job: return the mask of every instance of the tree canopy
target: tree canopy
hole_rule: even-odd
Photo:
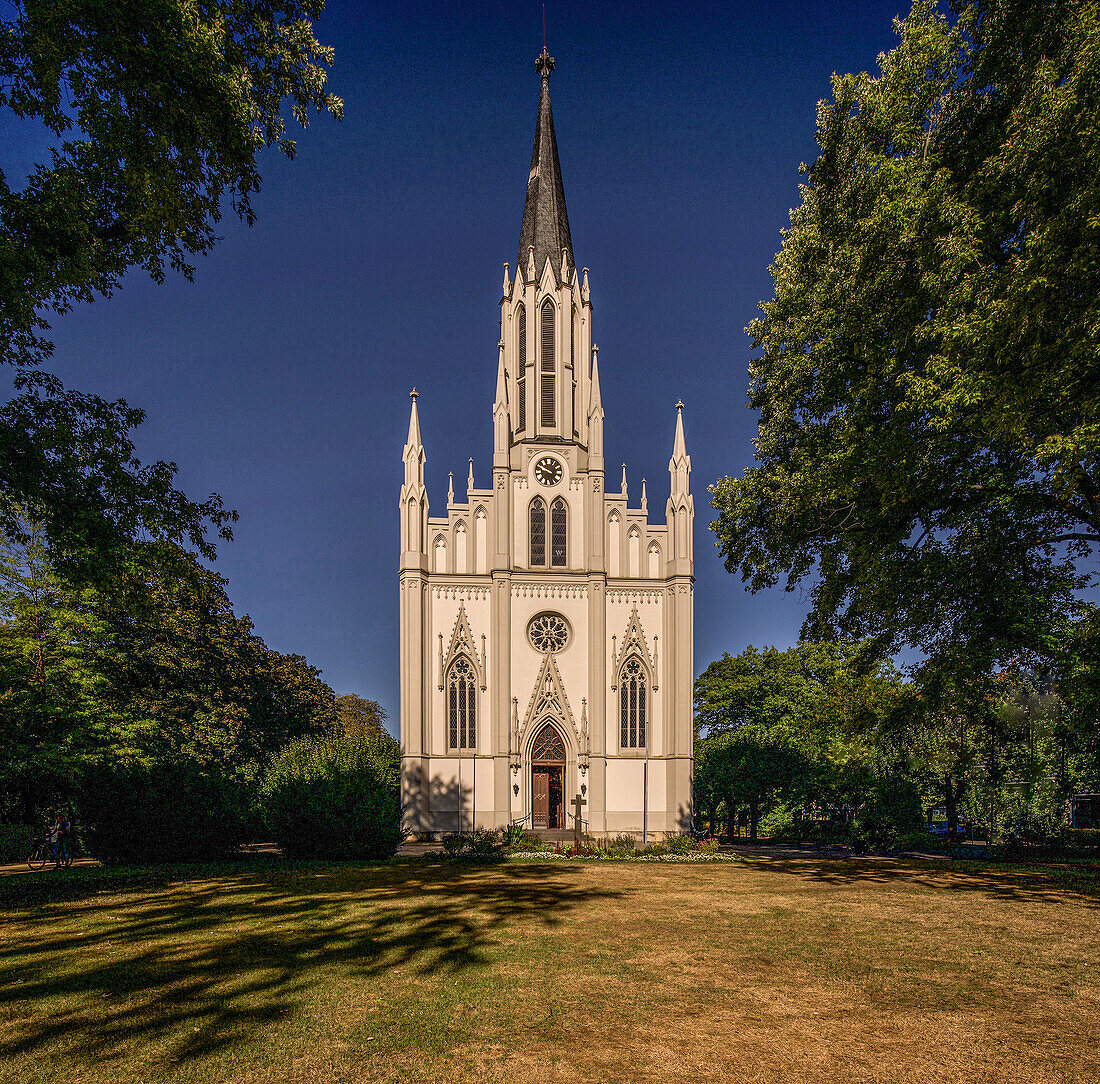
[[[875,637],[883,649],[913,643],[936,665],[989,672],[1010,659],[1044,658],[1080,679],[1095,679],[1097,613],[1082,594],[1100,539],[1100,184],[1100,5],[1088,0],[1042,3],[996,0],[954,4],[949,19],[929,0],[917,0],[907,18],[896,23],[900,44],[879,58],[879,72],[833,77],[833,100],[820,103],[817,120],[818,158],[809,167],[772,273],[776,293],[748,329],[759,354],[750,366],[750,405],[761,413],[753,467],[712,487],[717,540],[726,562],[755,588],[813,582],[806,635]]]
[[[31,522],[25,530],[30,541],[6,544],[0,551],[0,704],[5,724],[0,733],[0,816],[15,812],[29,821],[35,805],[70,793],[82,773],[98,764],[188,762],[254,778],[268,758],[291,739],[332,731],[337,721],[334,693],[302,657],[274,652],[256,635],[248,618],[235,616],[221,577],[202,567],[194,556],[166,543],[147,543],[140,564],[133,561],[104,588],[70,582],[54,568],[40,530]]]
[[[0,361],[17,367],[16,396],[0,412],[0,528],[18,533],[23,509],[30,506],[50,541],[55,559],[93,576],[133,539],[161,538],[212,554],[211,534],[228,537],[233,518],[216,496],[196,503],[174,488],[174,463],[143,464],[136,458],[130,432],[144,416],[128,404],[66,390],[38,366],[53,349],[45,337],[52,314],[64,313],[77,303],[110,296],[131,268],[141,268],[159,282],[170,268],[191,277],[195,259],[217,243],[217,225],[226,206],[250,224],[254,220],[253,196],[261,184],[256,155],[270,145],[293,157],[295,146],[285,127],[288,112],[303,127],[316,110],[340,117],[343,103],[324,88],[332,50],[316,42],[311,21],[323,10],[323,0],[285,0],[274,4],[245,0],[77,0],[67,3],[19,0],[0,13],[0,107],[11,111],[27,132],[44,135],[41,159],[26,178],[13,178],[0,169]]]

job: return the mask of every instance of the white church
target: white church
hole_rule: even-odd
[[[545,49],[537,61],[541,90],[515,277],[505,263],[493,417],[492,486],[476,488],[471,459],[464,501],[449,486],[445,514],[431,517],[424,479],[425,454],[414,390],[400,497],[400,718],[404,827],[421,838],[517,823],[545,835],[573,830],[578,814],[585,832],[597,838],[624,833],[658,838],[690,829],[692,816],[693,508],[680,402],[677,406],[669,465],[670,487],[664,524],[650,522],[644,481],[637,506],[629,506],[625,467],[620,488],[605,486],[604,420],[588,271],[575,266],[550,102],[549,79],[555,63]]]

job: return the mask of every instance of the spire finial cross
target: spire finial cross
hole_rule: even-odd
[[[676,407],[678,411],[682,412],[684,405],[682,399],[677,401]]]
[[[535,65],[537,70],[544,81],[548,81],[550,73],[555,69],[555,61],[548,51],[544,43],[543,51],[536,60]]]
[[[414,402],[418,397],[418,392],[414,385],[414,387],[410,393],[410,397]]]

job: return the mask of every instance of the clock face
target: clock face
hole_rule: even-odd
[[[534,470],[534,476],[539,483],[545,486],[552,486],[560,482],[563,476],[563,468],[559,461],[549,456],[543,456],[536,464]]]

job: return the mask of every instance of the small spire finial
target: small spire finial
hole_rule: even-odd
[[[550,73],[555,69],[555,61],[548,51],[544,43],[542,52],[536,60],[535,65],[543,81],[548,81]]]
[[[678,399],[676,406],[677,410],[681,413],[684,408],[684,405],[682,401]]]
[[[415,402],[418,397],[418,392],[415,386],[410,392],[410,398]]]

